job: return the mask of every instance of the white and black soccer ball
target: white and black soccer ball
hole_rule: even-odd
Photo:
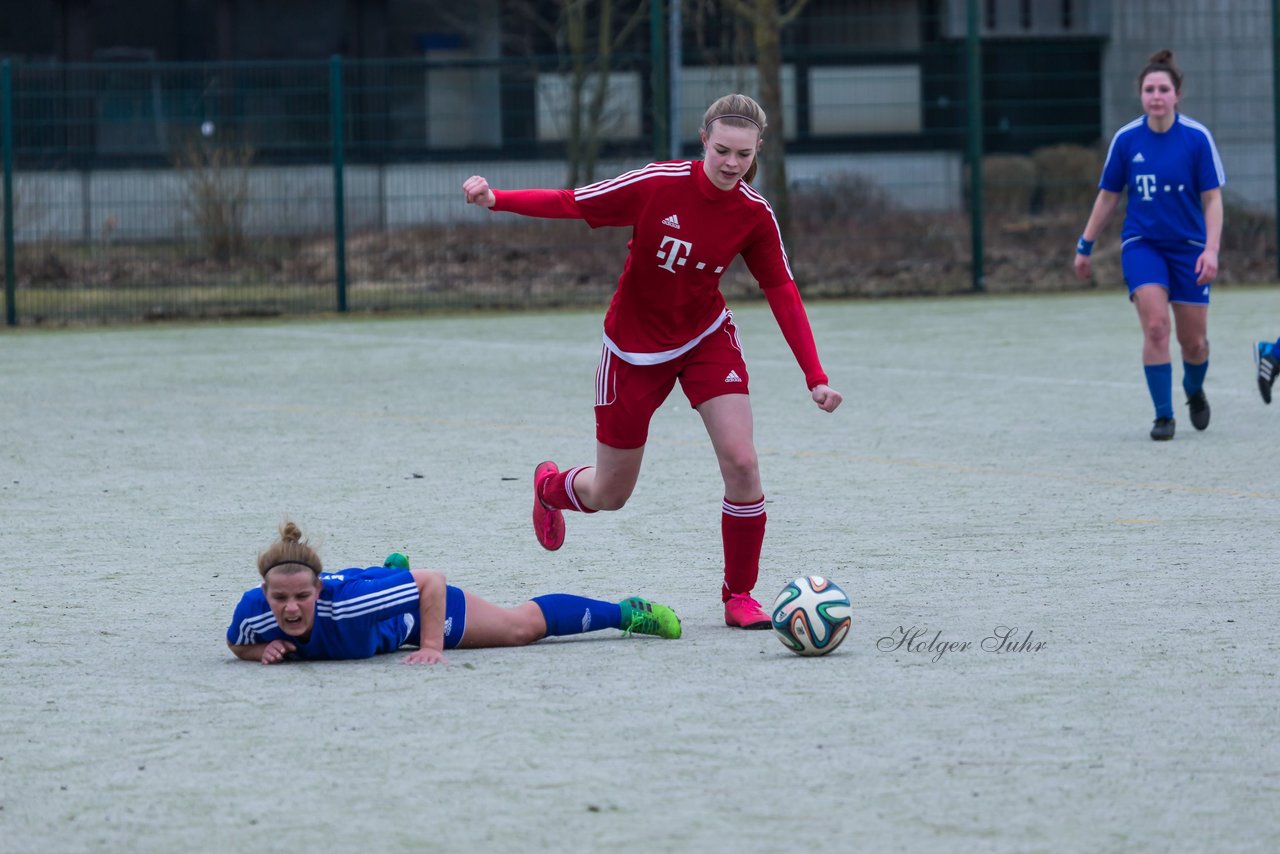
[[[805,656],[822,656],[834,651],[847,636],[852,622],[852,608],[848,596],[835,582],[820,576],[798,577],[786,585],[775,599],[771,613],[772,628],[782,643],[793,652]]]

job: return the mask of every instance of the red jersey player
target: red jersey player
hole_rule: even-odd
[[[766,120],[762,108],[747,95],[722,96],[706,112],[701,130],[704,160],[653,163],[639,170],[573,190],[494,191],[480,175],[468,178],[462,186],[468,203],[529,216],[584,219],[591,227],[631,227],[630,251],[604,321],[604,343],[596,377],[596,465],[560,469],[549,460],[535,468],[533,522],[540,544],[553,551],[564,542],[563,510],[587,513],[621,508],[632,494],[639,475],[651,416],[678,382],[703,421],[717,456],[725,487],[722,511],[725,622],[732,627],[767,629],[771,620],[751,594],[757,579],[766,518],[749,397],[749,378],[730,311],[718,286],[722,273],[739,254],[764,291],[772,311],[805,376],[814,403],[832,413],[844,398],[828,384],[771,207],[750,184]]]

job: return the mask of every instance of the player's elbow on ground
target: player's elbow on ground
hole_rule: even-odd
[[[253,651],[251,646],[245,646],[233,644],[228,641],[227,645],[231,652],[240,660],[260,660],[252,654]]]

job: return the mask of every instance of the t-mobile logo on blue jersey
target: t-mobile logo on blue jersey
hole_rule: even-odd
[[[664,236],[656,257],[661,261],[660,268],[675,273],[675,265],[685,266],[693,245],[689,242],[680,240],[671,236]]]
[[[1152,194],[1156,187],[1156,176],[1153,174],[1140,174],[1134,176],[1135,184],[1144,201],[1149,201],[1153,198]]]

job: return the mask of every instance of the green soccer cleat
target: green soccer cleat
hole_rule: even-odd
[[[632,597],[619,603],[621,610],[621,627],[625,636],[634,633],[653,635],[668,639],[678,639],[681,635],[681,623],[675,612],[669,607],[651,602],[639,597]]]
[[[409,558],[404,553],[396,551],[390,554],[384,561],[383,567],[402,569],[405,570],[410,570]]]

